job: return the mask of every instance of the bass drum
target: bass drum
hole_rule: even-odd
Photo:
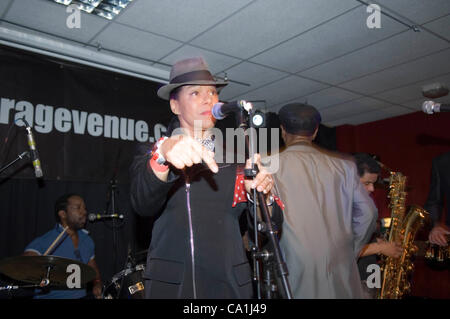
[[[145,264],[139,264],[134,267],[123,270],[113,276],[111,281],[105,288],[103,294],[103,299],[144,299],[145,296],[144,291],[144,281],[142,277],[145,268]]]

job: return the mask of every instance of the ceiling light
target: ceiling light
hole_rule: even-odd
[[[65,5],[67,5],[71,4],[72,0],[54,0],[54,2],[59,3]]]
[[[111,20],[121,12],[132,0],[49,0],[51,1],[68,6],[71,5],[76,5],[79,9],[91,14],[94,14],[107,19]]]

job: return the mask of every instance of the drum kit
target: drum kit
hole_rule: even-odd
[[[105,287],[103,291],[103,299],[144,299],[144,282],[142,276],[145,269],[145,264],[139,264],[133,267],[129,267],[121,271],[112,277],[112,279]]]
[[[15,292],[23,290],[40,288],[59,289],[68,289],[67,279],[70,274],[67,270],[70,265],[77,265],[80,270],[80,285],[85,288],[88,283],[95,279],[96,274],[93,268],[76,260],[49,255],[45,256],[19,256],[7,258],[0,261],[0,273],[6,276],[7,280],[4,283],[0,282],[0,292],[6,292],[9,297],[15,297]],[[125,269],[114,275],[111,280],[104,285],[103,290],[103,299],[144,299],[144,281],[142,277],[145,267],[145,263],[131,264],[129,262]]]

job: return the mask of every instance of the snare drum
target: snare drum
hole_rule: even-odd
[[[103,294],[103,299],[144,299],[144,281],[142,275],[145,269],[145,264],[139,264],[134,267],[128,268],[121,271],[112,277],[111,281],[105,288]]]

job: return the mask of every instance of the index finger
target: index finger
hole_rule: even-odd
[[[205,152],[204,152],[202,156],[202,158],[206,165],[215,173],[219,172],[218,171],[218,167],[213,155],[212,157],[211,155],[210,155]],[[209,152],[208,150],[207,152]]]
[[[194,140],[193,139],[192,147],[195,153],[200,156],[203,161],[214,173],[218,173],[218,167],[216,162],[214,158],[214,152],[213,152],[209,150],[198,142]]]

